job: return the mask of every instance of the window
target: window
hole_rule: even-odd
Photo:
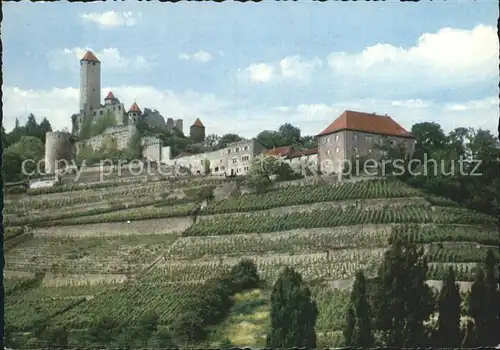
[[[356,141],[358,140],[358,135],[357,134],[353,134],[353,140],[357,140]]]
[[[335,141],[338,141],[339,139],[339,135],[336,135],[335,137]]]
[[[340,149],[338,147],[335,149],[337,154],[338,153],[340,152]]]
[[[371,147],[368,151],[368,152],[371,156],[372,153],[372,151]]]
[[[248,146],[245,146],[243,147],[244,151],[248,150]]]
[[[225,168],[226,167],[222,166],[220,168],[221,171],[225,170]]]
[[[235,152],[239,152],[239,148],[237,148],[236,147]]]
[[[326,151],[327,155],[330,155],[332,153],[330,152],[332,151],[328,150]]]
[[[232,163],[235,164],[237,163],[237,158],[236,157],[232,159]]]
[[[223,164],[223,159],[220,159],[220,164]]]
[[[91,64],[95,66],[95,62],[91,62],[93,63]]]
[[[103,111],[101,109],[100,114],[101,115],[103,115]]]
[[[240,168],[237,168],[237,173],[240,173]]]
[[[248,161],[249,160],[249,156],[243,156],[242,159],[242,161]]]
[[[322,143],[325,144],[327,143],[327,139],[325,136],[322,140]]]
[[[353,149],[355,153],[359,153],[359,151],[358,147],[353,147]]]
[[[231,149],[228,149],[227,152],[229,155],[231,153]]]
[[[93,115],[96,116],[96,112],[94,110]]]
[[[372,142],[372,137],[370,136],[365,136],[365,142]]]
[[[244,171],[247,172],[248,171],[248,167],[244,167]]]

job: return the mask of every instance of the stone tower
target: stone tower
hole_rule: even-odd
[[[72,150],[71,137],[69,133],[65,132],[46,132],[45,151],[45,172],[49,174],[54,174],[55,170],[62,166],[64,161],[70,161],[72,158]]]
[[[80,61],[80,114],[88,117],[93,110],[100,108],[101,94],[101,81],[100,62],[97,58],[91,51],[87,51],[86,53]]]
[[[138,118],[141,116],[142,112],[136,102],[134,102],[134,103],[131,107],[128,112],[128,123],[131,124],[137,124]]]
[[[199,118],[196,119],[196,120],[190,128],[190,138],[195,142],[200,142],[204,141],[205,137],[205,127]]]

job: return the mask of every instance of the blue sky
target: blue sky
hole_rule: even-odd
[[[437,121],[447,130],[460,126],[495,129],[498,118],[498,42],[496,36],[497,3],[493,1],[400,3],[334,2],[268,2],[258,4],[182,2],[177,4],[133,2],[75,3],[5,3],[2,33],[4,48],[4,123],[7,129],[12,128],[16,116],[23,120],[30,111],[38,117],[47,117],[57,129],[70,126],[70,116],[78,110],[79,60],[86,49],[92,49],[102,63],[102,99],[110,88],[128,107],[136,100],[139,106],[158,109],[165,117],[184,118],[185,130],[198,117],[204,122],[208,133],[236,133],[250,137],[265,129],[274,129],[288,121],[298,126],[307,134],[317,134],[346,109],[389,114],[408,129],[416,122]]]

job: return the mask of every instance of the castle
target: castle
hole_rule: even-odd
[[[170,147],[163,147],[160,138],[150,136],[141,138],[143,159],[176,167],[182,167],[190,170],[191,174],[204,174],[208,172],[214,175],[227,176],[245,175],[257,155],[266,154],[278,155],[284,159],[294,168],[305,162],[311,167],[325,174],[342,172],[343,161],[360,156],[372,158],[380,158],[384,156],[384,151],[377,147],[388,142],[392,145],[401,145],[410,153],[415,149],[415,137],[389,116],[364,113],[347,110],[318,135],[318,148],[309,150],[297,150],[289,146],[268,150],[255,139],[243,140],[228,144],[226,148],[199,154],[183,153],[172,159]],[[128,147],[130,141],[137,132],[138,121],[144,122],[147,127],[161,127],[182,132],[183,120],[168,118],[167,123],[157,111],[142,110],[135,101],[127,112],[122,104],[110,90],[101,106],[100,60],[89,50],[80,61],[80,113],[72,115],[72,133],[56,132],[46,133],[45,160],[46,173],[53,174],[57,159],[70,159],[84,147],[91,147],[95,152],[110,141],[114,142],[119,150]],[[113,124],[99,134],[89,137],[82,134],[86,122],[94,123],[105,117],[107,123]],[[202,143],[205,138],[205,127],[198,117],[190,128],[190,138],[197,143]]]
[[[158,111],[145,109],[143,112],[135,101],[127,111],[123,103],[110,90],[104,100],[104,104],[101,104],[101,63],[94,53],[87,51],[80,61],[80,104],[79,113],[73,114],[71,118],[72,126],[71,134],[64,132],[55,132],[47,133],[45,149],[45,169],[47,173],[53,173],[56,161],[60,159],[71,159],[85,147],[89,147],[96,152],[109,142],[113,142],[119,150],[125,149],[132,138],[137,132],[137,125],[140,120],[148,127],[161,127],[171,131],[175,129],[183,133],[183,120],[168,118],[166,122]],[[162,147],[161,140],[156,137],[144,137],[140,139],[143,147],[143,158],[151,161],[160,162],[165,156],[170,159],[170,155],[162,156],[162,152],[171,151]],[[203,141],[205,137],[205,128],[198,118],[190,129],[191,137],[199,142]],[[110,125],[99,134],[88,137],[83,132],[86,126],[100,122],[104,122]]]

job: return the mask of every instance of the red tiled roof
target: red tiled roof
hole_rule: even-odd
[[[313,148],[315,149],[308,149],[295,152],[291,153],[288,157],[289,158],[295,158],[304,156],[313,155],[318,153],[318,148]]]
[[[141,113],[141,111],[139,107],[135,101],[134,104],[130,107],[129,112],[136,112]]]
[[[115,99],[115,97],[111,91],[110,90],[105,99],[107,100],[108,99]]]
[[[94,54],[93,52],[89,51],[87,51],[81,60],[82,61],[100,62]]]
[[[201,127],[205,128],[204,127],[204,126],[200,119],[198,117],[193,124],[192,126]]]
[[[410,137],[414,136],[406,130],[389,116],[383,116],[346,110],[325,129],[317,136],[327,135],[339,131],[348,129],[363,132],[395,136]]]
[[[285,156],[293,152],[293,147],[291,146],[281,146],[283,147],[279,147],[267,150],[268,151],[264,151],[264,154],[270,156]]]

